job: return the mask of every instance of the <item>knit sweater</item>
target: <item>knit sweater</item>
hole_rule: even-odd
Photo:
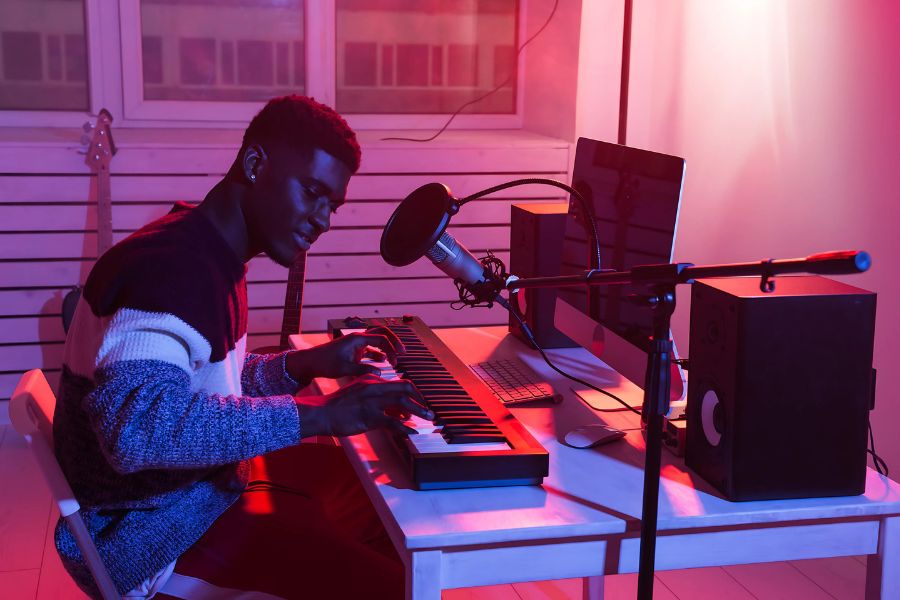
[[[190,547],[242,492],[249,476],[249,458],[300,442],[299,414],[292,396],[299,385],[285,372],[285,354],[256,355],[245,352],[247,324],[246,268],[214,227],[200,212],[178,204],[170,214],[140,229],[104,254],[91,271],[68,333],[54,422],[55,453],[82,509],[83,519],[118,590],[123,594],[168,565]],[[66,523],[61,518],[55,532],[56,547],[67,570],[89,595],[99,594]]]

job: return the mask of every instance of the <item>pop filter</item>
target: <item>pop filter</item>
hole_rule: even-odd
[[[451,218],[458,211],[459,205],[457,199],[453,197],[449,188],[443,184],[434,182],[423,185],[408,195],[394,211],[383,231],[380,244],[380,253],[384,260],[392,266],[406,266],[424,256],[436,243],[444,232]]]

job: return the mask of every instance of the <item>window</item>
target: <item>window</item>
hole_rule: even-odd
[[[519,0],[135,0],[0,0],[0,111],[28,110],[29,124],[63,123],[62,112],[55,121],[46,111],[55,110],[79,113],[110,107],[119,125],[156,126],[184,123],[224,127],[247,123],[266,98],[290,93],[307,94],[336,107],[357,128],[410,128],[439,126],[462,105],[500,86],[499,90],[465,110],[453,127],[519,127],[522,121],[516,47],[520,37]],[[20,124],[0,112],[0,123]]]
[[[246,102],[263,101],[273,96],[305,92],[304,13],[302,0],[193,0],[177,2],[170,0],[140,0],[141,53],[143,100],[231,101]]]
[[[464,1],[448,2],[437,0],[336,0],[336,109],[344,114],[365,113],[451,113],[467,102],[484,95],[508,79],[501,89],[471,108],[472,112],[508,114],[516,112],[515,86],[513,80],[516,35],[517,3],[513,0]]]
[[[485,94],[508,78],[508,82],[499,90],[472,108],[472,113],[516,113],[515,86],[512,80],[516,40],[517,3],[513,0],[443,2],[438,0],[336,0],[336,108],[344,114],[409,113],[451,113],[467,102]]]
[[[86,45],[84,0],[0,0],[0,109],[55,110],[89,110],[87,49]]]

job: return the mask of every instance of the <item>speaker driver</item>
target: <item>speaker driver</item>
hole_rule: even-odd
[[[706,440],[711,446],[715,447],[719,445],[721,441],[724,420],[722,413],[722,406],[718,397],[715,391],[711,389],[704,393],[701,403],[701,419],[702,429]]]

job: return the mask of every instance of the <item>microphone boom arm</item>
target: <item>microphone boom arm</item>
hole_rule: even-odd
[[[793,273],[805,273],[825,275],[855,274],[867,271],[872,264],[868,252],[848,250],[813,254],[804,258],[784,259],[769,259],[764,261],[696,266],[691,263],[679,263],[639,266],[627,271],[606,271],[590,270],[574,275],[518,279],[508,282],[505,287],[509,290],[554,287],[569,287],[581,285],[609,285],[635,283],[671,284],[690,283],[699,278],[761,276],[761,287],[775,275]],[[762,290],[769,293],[774,287]]]

